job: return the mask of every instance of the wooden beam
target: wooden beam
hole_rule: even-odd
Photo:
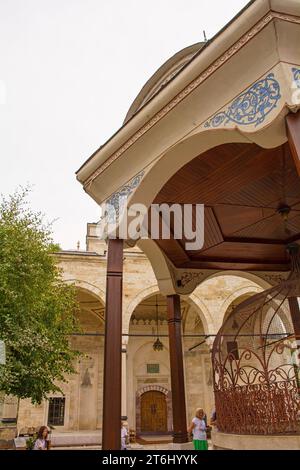
[[[224,242],[235,243],[243,243],[267,245],[281,245],[285,247],[287,243],[286,240],[277,239],[273,239],[255,238],[256,237],[250,238],[236,236],[234,237],[224,237]],[[299,235],[297,235],[298,237],[299,239]]]
[[[264,261],[254,260],[256,261],[249,260],[245,260],[223,259],[219,260],[203,259],[198,259],[196,260],[192,260],[188,263],[176,264],[175,267],[182,269],[197,269],[201,270],[205,269],[222,270],[237,270],[260,271],[289,271],[290,267],[289,263],[280,262],[268,263]]]
[[[287,115],[286,119],[288,140],[290,148],[295,164],[299,177],[300,175],[300,113],[299,111],[296,113],[291,113]]]
[[[297,353],[299,352],[300,348],[300,311],[299,307],[298,298],[296,297],[292,297],[288,299],[291,317],[293,325],[296,341]],[[300,388],[298,367],[294,367],[295,369],[295,373],[297,386],[298,390],[298,395],[300,392]]]
[[[104,371],[103,408],[102,445],[102,450],[120,450],[121,446],[121,362],[122,340],[122,287],[123,265],[123,240],[115,239],[108,242],[107,278],[106,283],[106,302],[105,325]]]
[[[167,305],[169,336],[170,363],[171,373],[172,395],[173,421],[173,443],[183,443],[188,442],[186,415],[186,404],[185,395],[184,376],[181,329],[181,320],[180,297],[179,295],[171,295],[167,297]]]

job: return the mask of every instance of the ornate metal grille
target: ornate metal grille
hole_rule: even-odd
[[[48,423],[48,425],[64,426],[65,403],[65,398],[57,397],[53,398],[50,398],[49,401]]]
[[[295,336],[289,311],[289,299],[300,297],[300,281],[299,270],[291,274],[287,281],[282,282],[277,286],[254,296],[241,303],[231,314],[220,330],[214,342],[212,356],[214,375],[214,387],[218,429],[225,433],[251,434],[300,433],[300,379],[299,370],[300,337]]]

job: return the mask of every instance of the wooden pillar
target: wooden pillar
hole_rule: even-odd
[[[119,450],[121,446],[121,359],[122,337],[122,286],[123,264],[123,240],[117,239],[111,239],[108,243],[106,294],[105,325],[104,369],[103,407],[102,450]]]
[[[288,140],[290,148],[297,170],[299,177],[300,175],[300,113],[299,111],[296,113],[291,113],[287,115],[286,119]]]
[[[183,443],[188,442],[186,415],[186,405],[185,394],[184,377],[181,330],[181,318],[180,299],[179,295],[171,295],[167,297],[167,308],[168,318],[169,340],[170,362],[171,374],[172,396],[173,420],[173,443]]]
[[[297,297],[291,297],[287,300],[289,301],[289,305],[291,316],[292,321],[296,338],[299,342],[300,342],[300,312],[298,301]],[[300,348],[300,343],[299,344],[298,348]]]
[[[292,321],[296,340],[297,348],[297,354],[300,350],[300,313],[298,301],[297,297],[292,297],[288,299],[291,316]],[[293,361],[294,367],[295,375],[298,391],[299,394],[300,392],[300,382],[299,369]]]
[[[121,411],[122,418],[128,420],[127,413],[127,344],[122,343],[122,386],[121,388],[122,392]]]

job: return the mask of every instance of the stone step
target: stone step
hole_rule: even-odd
[[[69,446],[73,447],[82,446],[100,446],[102,439],[102,435],[101,431],[96,431],[94,432],[70,432],[52,433],[51,438],[51,444],[52,448],[55,447],[64,447]]]

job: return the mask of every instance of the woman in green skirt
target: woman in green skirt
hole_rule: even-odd
[[[206,431],[206,424],[204,419],[205,415],[204,411],[201,407],[196,410],[195,416],[192,421],[191,425],[188,430],[189,432],[193,434],[193,439],[194,449],[197,450],[208,450],[208,447]]]

